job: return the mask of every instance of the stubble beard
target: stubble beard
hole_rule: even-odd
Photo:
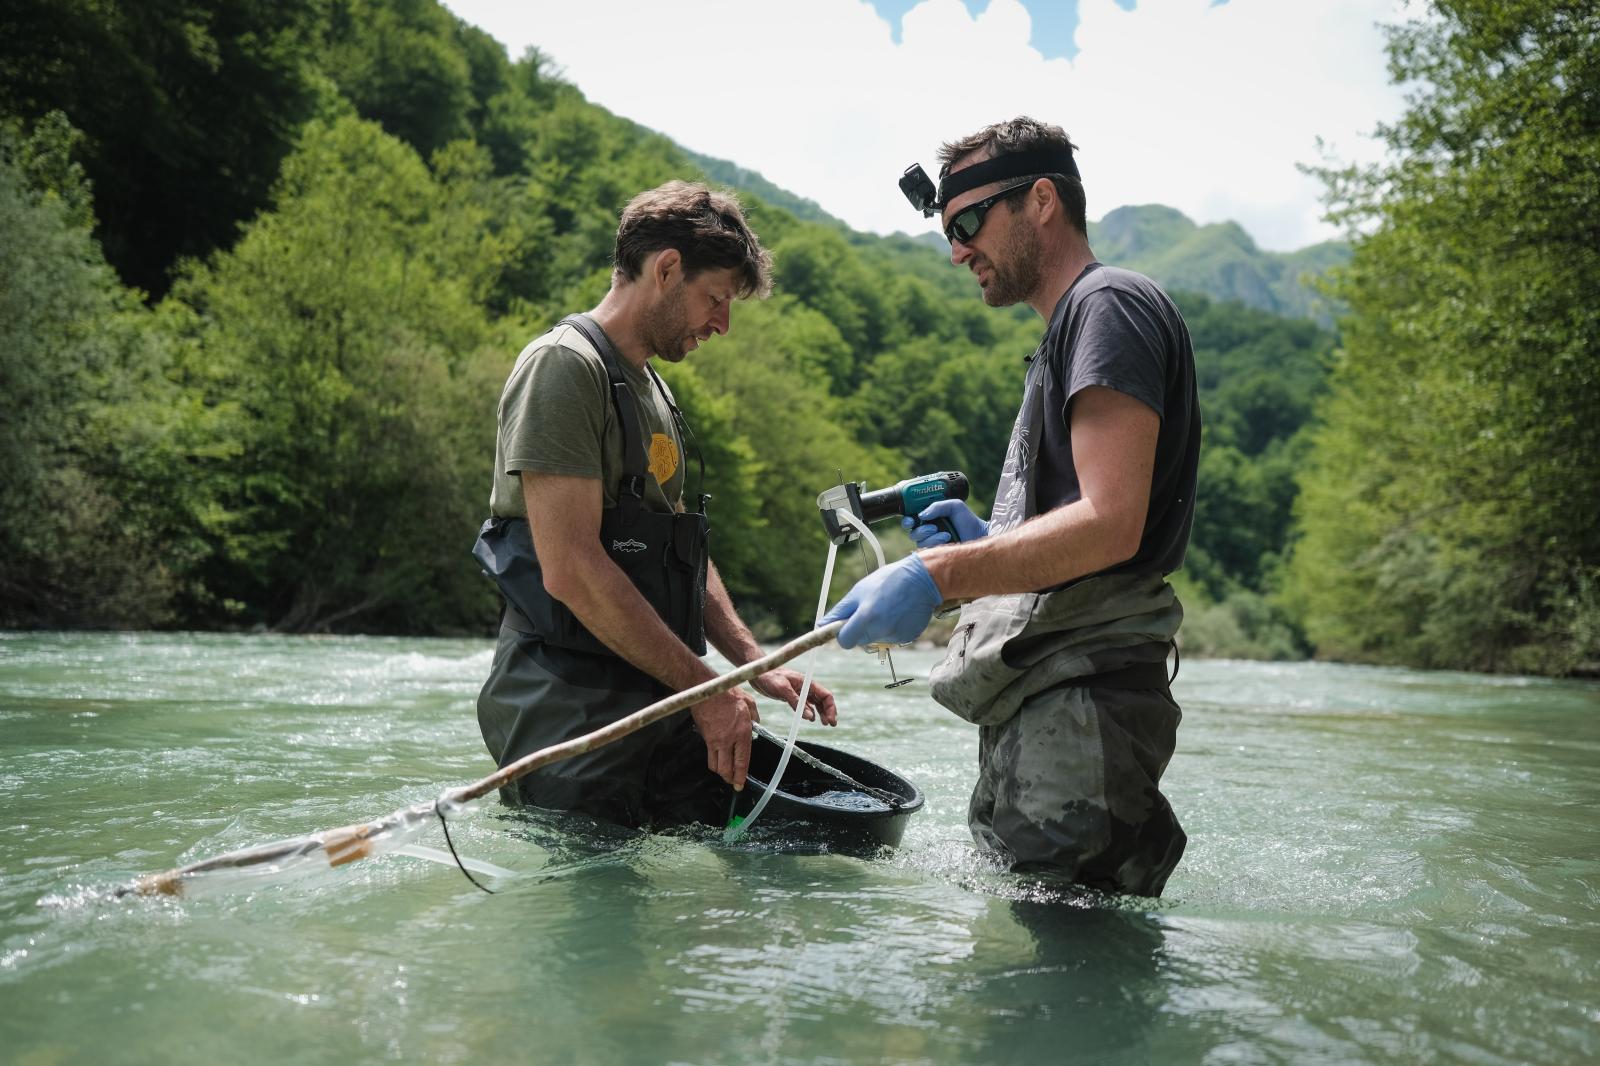
[[[645,322],[642,330],[647,348],[656,355],[670,363],[681,362],[688,353],[688,328],[683,287],[681,283],[655,307]]]
[[[982,289],[982,297],[987,306],[1004,307],[1027,301],[1040,288],[1042,247],[1037,233],[1032,227],[1013,218],[1013,223],[995,257],[990,257],[988,261],[992,274],[989,285]]]

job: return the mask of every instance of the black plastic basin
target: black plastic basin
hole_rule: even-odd
[[[860,783],[896,799],[897,803],[858,789],[792,755],[780,783],[756,825],[763,826],[769,821],[787,823],[785,828],[792,833],[842,851],[859,851],[899,845],[911,817],[921,810],[925,797],[916,786],[888,769],[846,751],[801,740],[795,747]],[[752,809],[771,780],[782,752],[782,743],[758,734],[754,741],[746,786],[738,795],[734,813],[743,818]]]

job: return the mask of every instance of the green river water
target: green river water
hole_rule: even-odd
[[[809,657],[840,696],[842,726],[801,732],[888,764],[922,786],[929,800],[898,851],[871,860],[805,852],[776,839],[724,846],[714,835],[652,836],[580,830],[486,805],[455,823],[462,854],[516,871],[485,896],[451,868],[393,855],[292,882],[192,900],[105,902],[102,890],[129,877],[243,846],[374,817],[488,773],[472,705],[491,656],[488,641],[169,635],[0,634],[0,1062],[23,1064],[154,1062],[923,1063],[1590,1063],[1600,1056],[1600,685],[1310,664],[1185,663],[1174,690],[1186,713],[1167,788],[1191,841],[1162,901],[1060,898],[991,869],[973,852],[963,818],[976,755],[976,731],[931,704],[924,681],[889,692],[874,657],[830,649]],[[924,677],[935,654],[904,652],[896,665]],[[769,727],[784,729],[779,705],[763,702]]]

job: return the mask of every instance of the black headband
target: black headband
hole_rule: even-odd
[[[944,205],[963,193],[987,184],[1012,178],[1023,178],[1031,175],[1056,174],[1081,180],[1070,148],[1046,148],[1002,155],[942,176],[938,192],[938,204]]]

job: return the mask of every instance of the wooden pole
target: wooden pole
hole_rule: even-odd
[[[372,855],[376,843],[386,832],[433,817],[441,806],[465,805],[544,766],[608,745],[651,724],[748,681],[834,639],[845,622],[837,621],[816,629],[747,664],[650,705],[593,732],[532,752],[474,783],[448,790],[432,803],[405,808],[373,821],[353,824],[289,840],[231,852],[179,868],[143,876],[115,890],[116,897],[132,895],[182,895],[185,879],[209,872],[273,865],[323,851],[330,866],[341,866]]]

